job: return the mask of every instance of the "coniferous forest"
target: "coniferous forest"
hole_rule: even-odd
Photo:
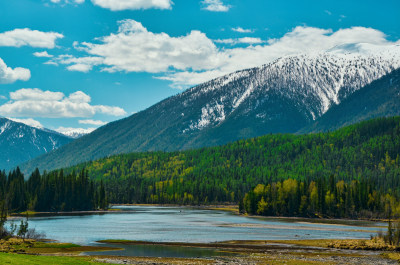
[[[107,197],[111,203],[147,203],[199,205],[217,203],[233,203],[241,205],[241,210],[253,214],[289,216],[362,217],[386,217],[389,212],[400,215],[400,117],[394,118],[380,118],[345,127],[333,132],[302,135],[284,134],[273,134],[251,139],[243,140],[219,147],[213,147],[171,153],[161,152],[135,153],[110,157],[87,163],[66,170],[69,171],[86,169],[91,179],[98,181],[103,180],[107,188]]]
[[[4,171],[0,173],[0,204],[3,209],[10,213],[21,212],[28,210],[41,212],[74,211],[92,210],[100,208],[103,209],[107,207],[104,187],[101,182],[95,185],[94,181],[89,180],[88,174],[83,170],[76,175],[75,172],[65,175],[62,170],[49,173],[45,173],[41,175],[39,171],[35,170],[27,181],[24,180],[24,176],[18,168],[7,175]]]
[[[285,216],[367,218],[385,218],[389,215],[400,216],[400,117],[393,118],[380,118],[345,127],[333,132],[302,135],[286,134],[272,134],[252,139],[242,140],[226,145],[179,152],[154,152],[123,154],[85,163],[69,168],[40,175],[36,170],[26,182],[18,170],[11,172],[8,176],[3,172],[0,179],[1,183],[0,191],[7,199],[8,209],[15,211],[30,209],[41,211],[80,210],[105,208],[107,203],[148,203],[197,205],[223,203],[239,204],[240,210],[252,214]]]

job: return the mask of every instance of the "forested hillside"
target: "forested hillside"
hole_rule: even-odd
[[[316,216],[314,214],[339,217],[384,216],[389,211],[400,212],[399,198],[400,192],[400,117],[393,118],[381,118],[346,127],[333,132],[304,135],[280,134],[273,134],[251,139],[238,141],[224,146],[170,153],[162,152],[135,153],[104,158],[96,161],[86,163],[67,169],[67,173],[73,171],[79,172],[85,167],[92,180],[104,180],[109,201],[115,203],[161,203],[200,204],[230,202],[237,203],[245,202],[244,209],[252,213],[257,213],[259,201],[264,197],[264,202],[275,203],[274,209],[266,207],[258,213],[265,214]],[[286,205],[296,200],[298,205],[286,210]],[[301,201],[304,206],[311,207],[299,211]],[[292,200],[287,198],[288,194],[292,194]],[[259,183],[263,185],[253,190]],[[275,193],[270,190],[272,186]]]

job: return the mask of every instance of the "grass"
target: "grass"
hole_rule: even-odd
[[[68,243],[51,243],[39,242],[35,242],[34,247],[35,248],[52,248],[63,249],[76,247],[80,247],[79,245]]]
[[[12,238],[8,240],[0,240],[0,252],[12,253],[35,254],[78,254],[82,252],[106,251],[111,250],[120,250],[117,248],[102,247],[84,246],[80,246],[75,244],[67,243],[47,243],[38,241],[30,240],[29,239],[24,241],[21,239],[16,238]]]
[[[0,253],[0,264],[26,265],[49,264],[65,265],[70,264],[76,265],[97,264],[105,264],[92,261],[91,258],[83,257],[78,257],[56,256],[47,256],[29,255],[25,255],[9,253]]]

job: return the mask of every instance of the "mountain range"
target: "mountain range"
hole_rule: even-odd
[[[32,127],[25,124],[0,117],[0,168],[8,170],[16,166],[21,163],[29,160],[40,155],[55,149],[72,141],[73,139],[57,132],[49,130]]]
[[[167,99],[127,118],[110,123],[56,150],[34,159],[22,165],[24,170],[28,171],[38,167],[42,169],[51,169],[69,166],[82,162],[121,153],[158,150],[167,151],[189,149],[223,144],[240,139],[254,137],[271,133],[291,133],[330,130],[352,122],[373,117],[400,114],[398,99],[394,96],[398,91],[398,79],[399,71],[395,71],[400,65],[400,45],[382,47],[369,44],[348,44],[335,47],[325,52],[284,57],[263,66],[236,72],[210,81],[187,90],[182,93]],[[374,93],[376,89],[382,93]]]

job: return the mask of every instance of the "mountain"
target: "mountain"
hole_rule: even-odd
[[[368,119],[379,117],[383,117],[400,115],[400,68],[394,71],[355,92],[339,104],[332,107],[321,117],[314,122],[314,123],[299,131],[301,133],[315,132],[332,130]]]
[[[54,150],[72,141],[72,139],[56,132],[45,129],[41,129],[33,127],[4,118],[0,117],[0,169],[10,169],[21,163],[29,160],[52,150]]]
[[[58,132],[68,137],[75,139],[79,138],[92,132],[96,129],[94,128],[90,128],[86,129],[80,128],[75,128],[61,127],[57,129],[57,133]]]
[[[145,110],[124,119],[110,123],[83,137],[55,151],[33,160],[23,166],[27,171],[38,167],[42,169],[51,169],[63,167],[115,154],[142,151],[161,150],[165,151],[186,149],[223,144],[234,140],[258,136],[270,133],[287,133],[296,132],[302,128],[309,125],[324,114],[333,106],[338,104],[362,87],[400,67],[400,45],[396,45],[381,47],[368,44],[349,44],[336,47],[326,52],[284,57],[261,67],[239,71],[210,81],[187,90],[181,94],[168,98]]]

